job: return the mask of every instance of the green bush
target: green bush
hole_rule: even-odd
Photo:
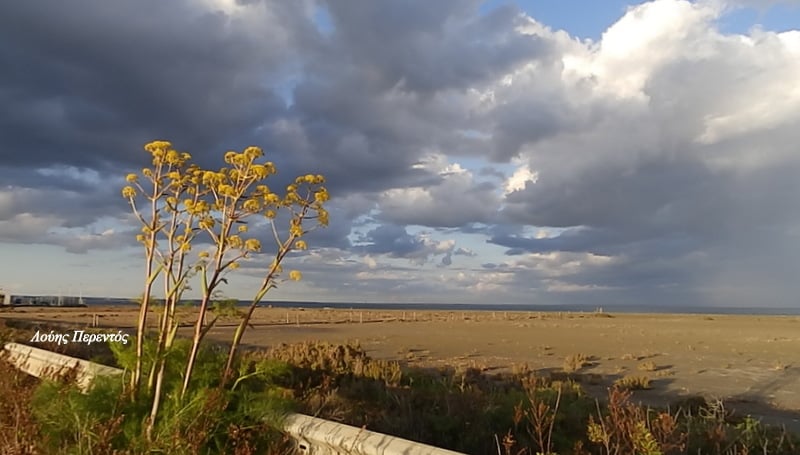
[[[184,400],[180,400],[182,366],[178,361],[167,363],[171,368],[165,376],[163,405],[153,429],[151,441],[146,438],[146,423],[150,413],[150,396],[132,401],[125,396],[122,377],[102,377],[97,379],[87,393],[83,393],[68,379],[43,381],[36,391],[31,403],[36,419],[41,425],[46,450],[56,453],[94,453],[100,448],[138,453],[155,450],[173,454],[229,453],[235,448],[247,447],[255,453],[275,449],[284,439],[278,430],[284,415],[292,410],[294,404],[284,389],[276,385],[276,380],[289,373],[288,365],[274,360],[264,360],[244,368],[247,372],[232,390],[219,388],[220,372],[225,364],[227,351],[214,347],[201,349],[189,394]],[[176,359],[184,358],[190,346],[189,342],[181,339],[168,354]],[[129,348],[116,346],[118,365],[125,367],[133,360]],[[153,346],[148,346],[146,352],[154,352]]]

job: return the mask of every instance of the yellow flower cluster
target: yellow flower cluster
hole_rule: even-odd
[[[191,159],[191,155],[187,153],[180,153],[173,149],[171,143],[167,141],[154,141],[145,145],[144,149],[152,155],[152,162],[154,166],[167,165],[173,167],[180,167],[182,166]]]
[[[314,196],[315,202],[323,203],[329,200],[329,195],[326,188],[322,187],[319,190],[314,193]]]
[[[259,240],[252,238],[247,240],[246,239],[244,246],[245,250],[259,252],[261,249],[261,245]]]
[[[243,248],[242,247],[244,243],[239,235],[232,235],[227,238],[227,244],[231,247],[237,249]]]
[[[286,210],[290,216],[289,233],[295,241],[287,246],[278,240],[279,257],[286,253],[286,249],[307,250],[308,244],[302,238],[309,230],[307,225],[314,220],[318,226],[327,226],[330,217],[324,206],[331,196],[323,185],[326,179],[317,173],[298,176],[287,188],[285,194],[279,194],[262,182],[276,172],[275,164],[269,161],[257,162],[264,154],[259,147],[247,147],[240,153],[230,150],[223,155],[226,166],[216,170],[203,169],[191,162],[191,154],[177,152],[169,141],[154,141],[145,145],[144,149],[151,155],[153,166],[142,169],[140,174],[132,173],[125,176],[128,185],[122,188],[122,196],[129,200],[136,214],[145,225],[136,237],[143,244],[154,242],[151,246],[158,246],[157,236],[169,235],[171,252],[189,252],[199,231],[205,231],[216,244],[217,252],[202,251],[197,254],[198,260],[205,261],[212,255],[219,259],[232,250],[237,250],[239,255],[226,263],[226,267],[237,268],[239,259],[262,250],[261,242],[255,238],[244,239],[240,236],[248,234],[247,217],[262,216],[273,222],[279,210]],[[150,221],[137,211],[136,200],[139,195],[154,203]],[[293,270],[289,274],[290,280],[300,280],[302,276],[299,271]],[[281,273],[280,261],[273,262],[274,272]],[[143,187],[141,182],[146,179],[153,189]],[[173,235],[181,231],[184,235]]]
[[[327,226],[329,223],[329,215],[327,211],[327,210],[320,208],[317,211],[317,219],[318,223],[322,226]]]
[[[321,184],[325,182],[324,176],[320,175],[316,175],[308,174],[303,176],[298,176],[295,180],[295,184],[307,183],[308,184]]]
[[[130,199],[134,198],[136,195],[136,191],[133,187],[129,186],[127,186],[122,189],[122,194],[124,198]]]

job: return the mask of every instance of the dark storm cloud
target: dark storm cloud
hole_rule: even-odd
[[[434,2],[416,0],[399,3],[390,1],[358,2],[326,1],[335,27],[334,37],[348,50],[349,58],[377,78],[383,87],[388,88],[400,85],[403,89],[424,94],[449,89],[466,89],[493,79],[519,64],[540,56],[549,51],[547,44],[535,37],[523,36],[515,31],[515,26],[521,25],[523,20],[519,10],[511,6],[498,7],[485,15],[478,15],[477,11],[480,1],[447,0]]]
[[[0,25],[0,62],[5,69],[0,76],[1,93],[0,128],[9,132],[0,146],[5,162],[26,166],[57,163],[95,167],[104,162],[140,163],[135,153],[143,142],[166,136],[181,146],[197,149],[224,146],[235,137],[248,136],[265,120],[284,111],[283,101],[264,85],[269,81],[271,65],[280,68],[279,61],[288,56],[290,39],[280,39],[281,35],[301,28],[299,1],[296,8],[272,5],[259,37],[249,36],[240,22],[246,19],[198,9],[189,2],[103,2],[84,0],[76,2],[23,2],[4,9]],[[279,45],[266,47],[262,43],[273,40]]]
[[[87,226],[102,218],[118,219],[130,210],[118,193],[123,181],[116,178],[148,164],[142,145],[154,139],[170,139],[180,151],[188,149],[202,162],[210,164],[209,152],[216,154],[229,147],[252,143],[255,130],[264,122],[285,112],[285,104],[267,84],[278,79],[282,61],[291,55],[295,34],[307,31],[311,25],[303,25],[302,3],[253,5],[251,18],[263,22],[256,36],[243,23],[248,16],[231,16],[200,8],[195,2],[137,2],[80,0],[76,2],[23,2],[6,6],[0,18],[0,110],[0,179],[7,187],[0,191],[0,218],[6,219],[4,240],[56,244],[73,253],[127,244],[118,234],[102,236],[69,231],[48,234],[51,230]],[[18,213],[31,213],[30,218],[8,218]]]
[[[515,221],[533,225],[561,227],[584,226],[595,230],[570,232],[560,237],[533,242],[540,251],[585,249],[593,243],[597,245],[635,241],[655,236],[667,238],[684,235],[704,243],[713,243],[748,233],[755,227],[794,224],[800,219],[800,203],[790,195],[800,193],[800,182],[794,177],[800,170],[800,160],[783,162],[780,167],[767,167],[745,173],[712,169],[698,161],[687,157],[683,159],[650,159],[634,167],[628,165],[610,165],[603,168],[595,168],[566,181],[550,181],[545,174],[538,182],[508,196],[505,214]],[[516,247],[506,241],[497,243]]]
[[[485,84],[514,67],[537,58],[543,58],[553,51],[539,37],[522,35],[514,28],[522,21],[519,11],[513,8],[500,8],[487,15],[477,14],[477,2],[445,2],[334,2],[326,3],[334,28],[330,38],[318,47],[311,48],[304,75],[293,90],[292,120],[274,124],[270,133],[282,148],[291,149],[301,166],[315,166],[335,181],[339,191],[372,190],[430,184],[431,175],[411,167],[426,151],[438,149],[445,153],[480,154],[486,140],[463,135],[462,131],[477,127],[481,119],[471,114],[475,102],[463,92],[476,85]]]
[[[67,188],[87,195],[95,191],[95,185],[59,177],[42,178],[35,168],[65,166],[108,174],[137,169],[146,162],[142,144],[153,139],[168,139],[180,150],[189,150],[205,165],[219,166],[214,154],[255,143],[263,146],[280,169],[274,183],[281,186],[300,172],[325,173],[332,193],[339,197],[394,187],[437,184],[442,177],[412,166],[428,148],[477,154],[480,141],[458,132],[473,125],[469,112],[472,101],[462,91],[487,82],[515,66],[551,52],[544,41],[515,31],[522,17],[516,8],[499,8],[486,15],[477,14],[478,2],[450,2],[394,4],[334,2],[325,6],[334,25],[334,33],[324,37],[314,22],[312,2],[238,2],[234,11],[218,11],[195,2],[102,2],[82,0],[68,4],[57,2],[17,3],[5,8],[0,21],[0,65],[0,148],[2,180],[18,188]],[[102,207],[121,206],[117,196],[109,194]],[[290,108],[283,100],[290,94]]]

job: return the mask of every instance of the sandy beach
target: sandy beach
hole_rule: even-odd
[[[663,405],[694,395],[723,399],[739,413],[756,415],[771,423],[781,423],[800,431],[800,316],[681,315],[508,312],[408,311],[258,308],[244,339],[245,345],[261,347],[310,340],[326,341],[334,343],[357,342],[374,358],[399,360],[409,365],[427,367],[478,368],[488,373],[508,371],[525,365],[544,374],[563,372],[566,357],[584,355],[590,363],[577,371],[585,377],[584,386],[590,394],[602,396],[614,380],[627,375],[647,376],[653,380],[652,390],[637,391],[634,398],[646,404]],[[0,310],[0,318],[88,325],[95,319],[104,330],[133,329],[138,309],[132,306],[78,308],[18,308]],[[209,334],[211,339],[224,342],[231,338],[236,321],[230,319],[221,321]],[[193,310],[184,310],[183,316],[189,322]],[[155,324],[155,314],[149,320]]]

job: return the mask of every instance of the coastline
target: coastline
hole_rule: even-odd
[[[547,305],[508,303],[477,304],[471,303],[439,303],[353,302],[285,301],[275,300],[265,300],[259,304],[259,308],[274,308],[320,310],[325,309],[348,310],[452,311],[482,312],[501,311],[515,312],[576,313],[594,313],[601,309],[605,312],[619,314],[676,315],[705,315],[800,316],[800,306],[792,307],[740,307],[677,305],[639,305],[617,304],[595,306],[591,305],[563,305],[555,304]],[[131,298],[99,297],[85,297],[65,296],[66,299],[79,299],[88,308],[113,306],[123,308],[135,308],[139,305]],[[12,305],[16,308],[35,307],[77,308],[81,305],[39,305]],[[238,307],[248,307],[251,301],[235,299]],[[46,298],[52,299],[52,296],[23,296],[27,299]],[[192,299],[185,301],[192,305],[199,305],[199,300]],[[0,304],[0,311],[7,307]]]

